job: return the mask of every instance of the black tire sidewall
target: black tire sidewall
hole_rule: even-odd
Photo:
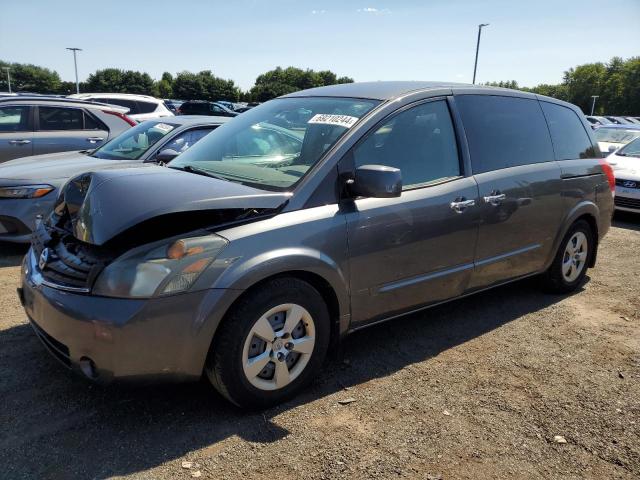
[[[262,408],[276,404],[292,397],[308,384],[317,373],[322,365],[329,344],[330,330],[330,320],[327,306],[319,292],[307,282],[298,279],[285,277],[272,280],[249,292],[225,319],[214,341],[207,372],[209,376],[213,373],[217,378],[214,384],[222,394],[239,406],[249,408]],[[316,338],[313,352],[306,367],[297,378],[284,388],[272,391],[261,390],[250,383],[245,374],[242,366],[244,344],[255,322],[266,312],[272,308],[285,303],[294,303],[302,306],[308,311],[314,321]]]
[[[547,285],[552,291],[563,292],[569,292],[575,290],[583,281],[591,262],[592,256],[595,251],[595,241],[593,232],[591,227],[585,220],[579,220],[573,224],[564,237],[560,245],[554,261],[547,274]],[[562,265],[565,251],[568,243],[572,236],[578,232],[584,233],[587,239],[587,257],[584,265],[578,277],[573,282],[568,282],[564,277],[562,270]]]

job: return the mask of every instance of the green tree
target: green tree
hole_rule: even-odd
[[[327,70],[317,72],[310,69],[304,70],[294,67],[288,67],[284,69],[280,67],[276,68],[263,74],[259,75],[256,79],[254,87],[250,90],[250,95],[253,100],[264,101],[299,90],[341,83],[350,83],[354,80],[346,76],[338,78],[336,74]]]
[[[57,93],[60,87],[61,81],[58,73],[49,69],[30,64],[11,63],[0,60],[0,87],[3,91],[8,89],[5,67],[10,67],[11,83],[12,91],[17,92],[48,93]]]
[[[194,99],[209,100],[218,100],[237,101],[241,92],[232,80],[227,80],[217,77],[210,71],[207,70],[195,73],[185,71],[177,74],[173,83],[173,95],[177,98],[188,100]]]
[[[123,70],[112,68],[98,70],[89,76],[86,82],[86,90],[93,92],[125,93],[153,95],[154,81],[147,73],[129,70]]]

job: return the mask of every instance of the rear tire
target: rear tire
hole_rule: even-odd
[[[573,291],[582,283],[595,250],[595,242],[594,233],[589,223],[584,220],[579,220],[572,225],[560,244],[558,251],[550,267],[540,278],[542,288],[551,293],[568,293]]]
[[[293,397],[311,382],[321,368],[329,344],[330,330],[330,318],[327,306],[319,292],[307,282],[291,277],[282,277],[271,280],[250,292],[235,305],[224,320],[214,338],[205,369],[207,376],[215,388],[232,403],[244,408],[265,408],[282,402]]]

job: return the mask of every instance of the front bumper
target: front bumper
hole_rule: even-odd
[[[50,353],[70,369],[75,370],[94,380],[105,382],[115,379],[148,380],[194,380],[200,378],[214,331],[222,315],[211,315],[211,310],[202,306],[215,307],[226,290],[209,290],[153,299],[127,299],[109,298],[68,292],[46,285],[37,267],[34,256],[30,249],[22,266],[22,287],[17,290],[22,303],[36,333]],[[87,371],[89,360],[92,367]]]
[[[35,199],[0,199],[0,241],[6,241],[20,243],[29,243],[32,231],[35,229],[36,217],[41,216],[43,219],[53,207],[55,200],[55,191],[41,198]]]
[[[640,188],[627,188],[617,185],[615,192],[615,206],[616,210],[640,213]]]

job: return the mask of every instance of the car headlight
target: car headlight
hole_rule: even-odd
[[[138,247],[123,255],[107,266],[99,275],[93,288],[93,293],[100,296],[132,298],[145,298],[179,293],[188,290],[202,273],[215,259],[218,254],[229,242],[215,233],[203,236],[168,240]]]
[[[42,185],[26,185],[22,186],[0,187],[0,198],[11,199],[19,199],[40,198],[54,190],[54,186],[44,184]]]

